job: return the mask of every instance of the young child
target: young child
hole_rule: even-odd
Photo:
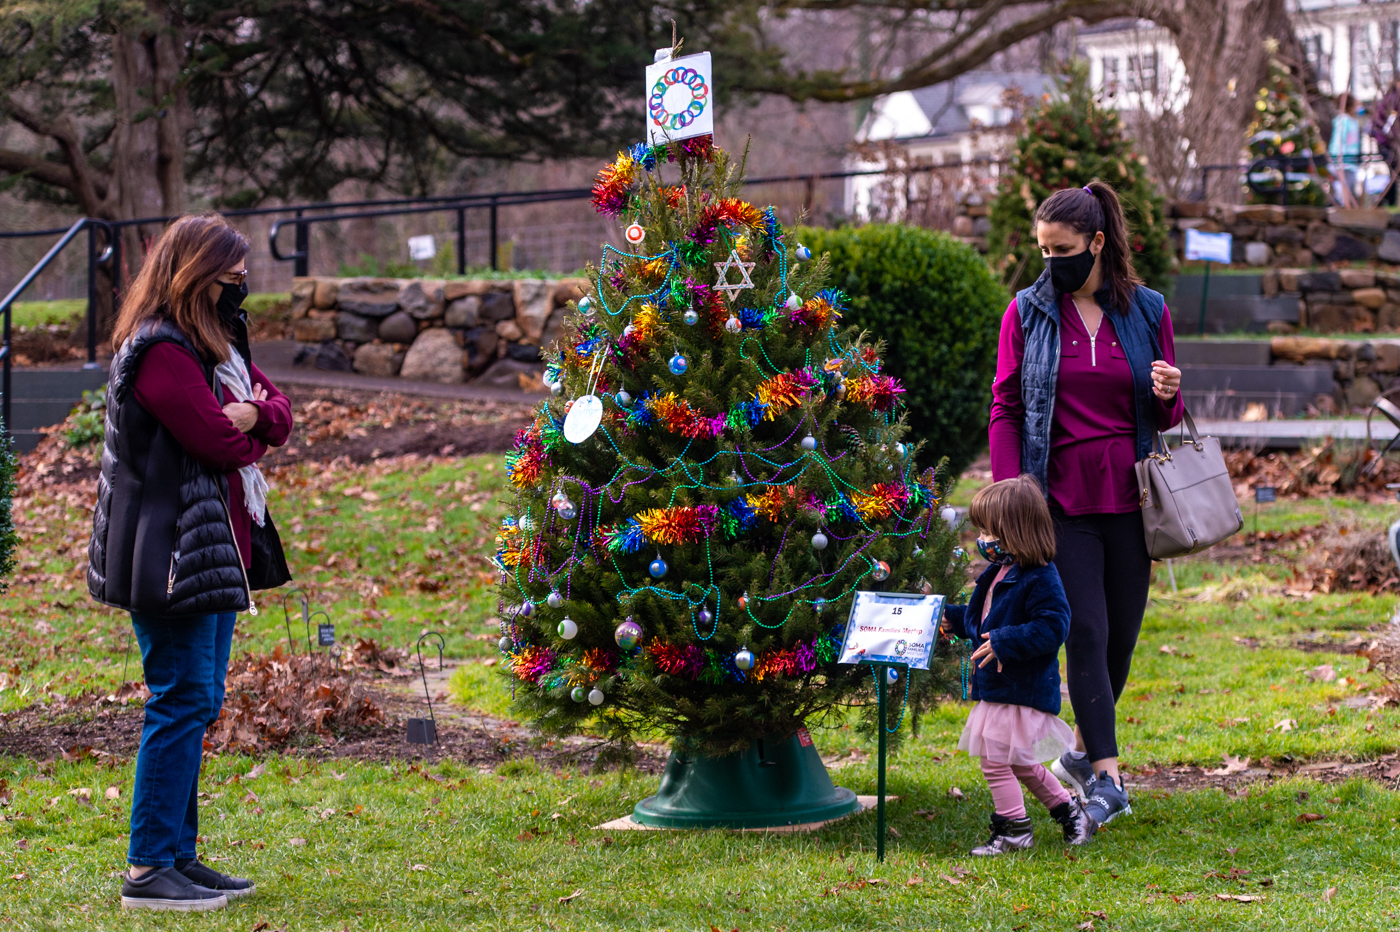
[[[988,844],[972,849],[973,856],[993,856],[1034,845],[1032,824],[1026,813],[1021,783],[1029,789],[1062,827],[1067,844],[1085,844],[1097,829],[1092,820],[1042,764],[1074,746],[1073,732],[1058,716],[1061,705],[1058,653],[1068,634],[1070,611],[1056,567],[1049,563],[1055,552],[1054,528],[1045,499],[1034,477],[1026,475],[985,486],[973,498],[969,518],[980,531],[978,550],[992,564],[978,578],[969,604],[947,607],[943,627],[949,634],[975,642],[970,696],[979,701],[970,714],[957,747],[980,759],[995,805]]]

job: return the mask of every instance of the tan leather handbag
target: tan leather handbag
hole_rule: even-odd
[[[1184,412],[1184,421],[1191,439],[1175,450],[1169,449],[1161,432],[1157,433],[1153,451],[1135,466],[1141,494],[1141,503],[1146,545],[1152,559],[1171,558],[1201,551],[1239,532],[1243,525],[1243,519],[1218,439],[1214,437],[1199,437],[1190,412]]]

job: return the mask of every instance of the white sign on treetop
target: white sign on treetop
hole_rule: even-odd
[[[713,133],[714,113],[711,55],[707,52],[671,58],[668,50],[657,50],[659,60],[646,68],[645,100],[648,143],[654,145]]]
[[[845,664],[868,662],[905,665],[912,669],[927,669],[944,608],[945,596],[910,593],[857,591],[849,618],[839,662]]]

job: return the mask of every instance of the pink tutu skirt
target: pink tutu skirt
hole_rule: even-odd
[[[958,749],[991,762],[1022,766],[1028,766],[1055,759],[1074,746],[1074,734],[1071,728],[1059,718],[1043,711],[1024,706],[980,701],[971,711],[958,743]]]

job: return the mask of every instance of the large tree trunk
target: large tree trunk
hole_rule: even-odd
[[[1289,49],[1295,43],[1283,0],[1168,0],[1146,5],[1145,14],[1172,32],[1189,82],[1189,99],[1182,114],[1183,130],[1195,154],[1198,170],[1207,166],[1234,166],[1242,159],[1247,128],[1254,115],[1255,94],[1267,75],[1268,57],[1264,40],[1273,37]],[[1211,200],[1237,201],[1241,195],[1237,172],[1230,170],[1209,171],[1205,194]]]

